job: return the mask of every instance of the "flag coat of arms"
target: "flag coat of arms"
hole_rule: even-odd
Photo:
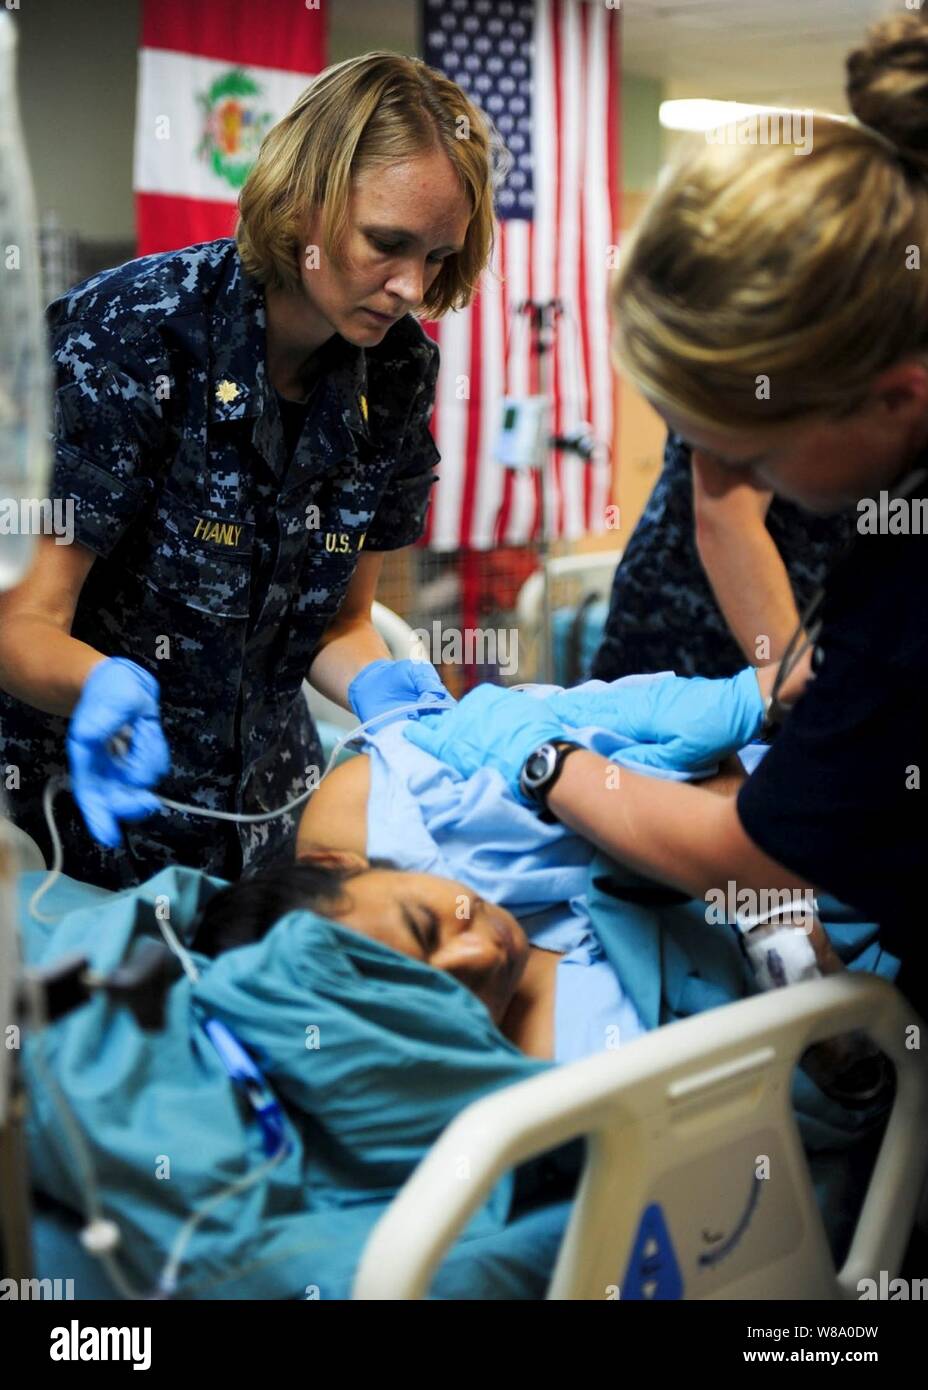
[[[269,6],[249,0],[144,0],[135,133],[134,178],[139,256],[233,234],[237,196],[267,131],[281,119],[325,64],[325,33],[322,9],[308,7],[305,0],[276,0]]]

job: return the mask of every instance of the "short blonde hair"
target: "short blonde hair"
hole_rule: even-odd
[[[430,319],[470,304],[492,251],[495,227],[493,196],[496,175],[508,156],[493,125],[455,83],[420,60],[377,50],[332,66],[319,73],[283,119],[269,131],[240,194],[235,238],[245,270],[268,288],[295,289],[301,284],[297,258],[302,255],[305,220],[310,209],[322,208],[326,254],[342,265],[352,178],[367,167],[392,163],[441,147],[451,159],[470,204],[470,219],[461,253],[448,255],[416,314]]]
[[[814,115],[812,149],[800,154],[792,145],[695,140],[680,151],[630,240],[609,290],[616,364],[653,403],[726,433],[849,414],[861,405],[876,374],[904,359],[928,353],[928,275],[911,268],[928,246],[928,30],[921,12],[888,19],[871,30],[866,44],[848,57],[848,98],[859,123]],[[758,385],[769,379],[769,397]]]

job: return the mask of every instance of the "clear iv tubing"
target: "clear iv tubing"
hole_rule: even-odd
[[[43,795],[43,810],[53,846],[53,864],[46,877],[29,899],[28,911],[36,920],[50,925],[60,918],[50,918],[37,911],[37,904],[62,874],[63,852],[53,813],[53,801],[58,792],[70,785],[70,779],[65,775],[48,780]],[[156,798],[167,808],[203,817],[242,823],[259,823],[283,815],[304,803],[316,788],[311,788],[288,804],[274,811],[254,814],[240,814],[179,803],[164,797]],[[392,718],[405,713],[439,712],[445,706],[437,704],[423,704],[419,701],[384,710],[349,730],[337,741],[319,783],[330,773],[341,750],[370,726],[386,718]],[[187,954],[179,944],[168,941],[189,974]]]
[[[270,1171],[290,1150],[289,1141],[283,1142],[279,1150],[245,1176],[232,1182],[202,1202],[184,1223],[173,1242],[157,1280],[154,1293],[147,1295],[133,1288],[124,1275],[110,1248],[94,1252],[106,1269],[115,1287],[124,1298],[132,1300],[174,1296],[184,1253],[198,1225],[224,1200],[248,1188]],[[52,1099],[69,1142],[84,1192],[87,1229],[115,1226],[104,1217],[90,1153],[70,1104],[52,1072],[44,1052],[45,1032],[44,1004],[39,990],[27,984],[33,1015],[38,1024],[33,1062]],[[54,822],[52,805],[55,794],[69,783],[66,777],[50,779],[45,788],[43,806],[53,843],[54,863],[45,880],[31,897],[28,910],[39,920],[47,923],[57,921],[35,912],[35,904],[60,876],[63,859],[61,843]],[[309,790],[277,811],[243,815],[181,804],[158,797],[165,806],[197,815],[251,824],[277,817],[302,804],[315,789]],[[437,711],[441,706],[417,702],[385,710],[349,730],[335,745],[320,782],[329,774],[341,749],[374,723],[403,713]],[[159,918],[157,922],[168,947],[177,955],[191,983],[200,980],[198,968],[170,926]]]

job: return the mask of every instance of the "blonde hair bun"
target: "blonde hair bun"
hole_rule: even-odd
[[[873,26],[862,45],[850,53],[847,59],[847,99],[852,112],[861,123],[870,127],[897,147],[901,156],[928,176],[928,16],[922,9],[892,16]]]

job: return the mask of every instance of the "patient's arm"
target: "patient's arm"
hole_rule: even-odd
[[[368,798],[370,787],[370,764],[368,755],[359,754],[334,768],[321,782],[310,798],[302,815],[297,833],[295,856],[298,860],[301,853],[309,848],[349,850],[366,857],[367,840],[366,831]]]
[[[310,798],[302,815],[297,833],[295,857],[310,848],[349,850],[366,857],[367,840],[366,831],[368,801],[370,789],[370,763],[367,754],[359,754],[336,767],[322,782]],[[719,773],[702,781],[699,786],[725,796],[734,796],[746,776],[738,758],[733,756],[721,762]]]
[[[367,852],[366,822],[370,787],[370,764],[368,755],[360,754],[338,766],[322,781],[307,803],[298,828],[295,855],[297,860],[305,850],[320,848],[352,851],[364,857]],[[700,786],[721,796],[733,797],[747,776],[738,758],[733,756],[721,762],[719,773],[702,781]],[[809,936],[820,968],[824,974],[843,968],[817,918]]]

